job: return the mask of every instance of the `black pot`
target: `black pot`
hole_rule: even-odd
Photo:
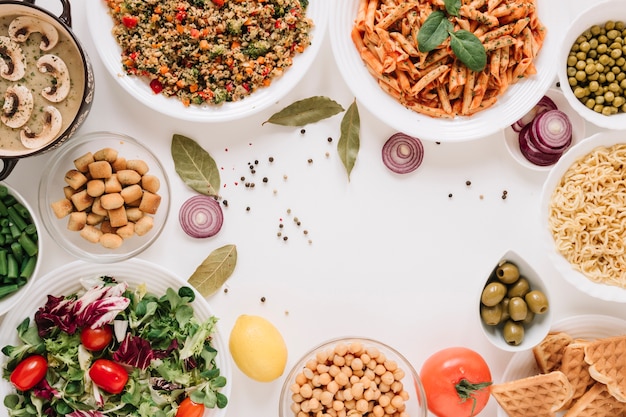
[[[21,158],[37,155],[55,149],[71,138],[87,118],[91,108],[94,96],[94,75],[90,60],[71,28],[71,13],[69,0],[59,0],[63,8],[61,15],[57,17],[42,8],[35,5],[35,0],[0,0],[0,16],[26,15],[31,16],[53,25],[57,30],[60,36],[65,36],[73,43],[82,62],[82,70],[84,77],[82,100],[81,104],[76,106],[76,113],[70,123],[59,134],[56,138],[41,148],[19,152],[7,152],[0,149],[0,159],[4,162],[0,173],[0,181],[7,178]]]

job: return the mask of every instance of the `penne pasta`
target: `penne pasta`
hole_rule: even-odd
[[[546,31],[537,14],[535,0],[463,0],[458,15],[450,19],[455,31],[463,30],[473,33],[483,45],[487,54],[487,66],[480,72],[471,71],[453,54],[449,38],[431,52],[420,52],[417,42],[418,32],[429,15],[436,10],[445,10],[445,0],[358,0],[358,6],[351,34],[352,40],[368,71],[374,76],[382,90],[405,106],[419,113],[433,117],[449,118],[459,116],[470,116],[495,104],[500,96],[512,85],[519,80],[536,74],[535,60],[544,42]]]

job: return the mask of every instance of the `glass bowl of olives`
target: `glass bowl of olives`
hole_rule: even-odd
[[[623,129],[626,123],[626,52],[626,13],[623,8],[624,0],[606,0],[597,2],[590,2],[591,6],[579,14],[572,22],[561,39],[561,46],[559,50],[557,71],[558,79],[565,97],[574,110],[584,119],[600,127],[608,129]]]
[[[552,319],[552,310],[550,306],[550,298],[544,282],[523,257],[510,249],[498,261],[480,288],[480,294],[478,302],[478,315],[484,334],[494,345],[503,350],[514,352],[531,349],[544,339],[550,330]]]

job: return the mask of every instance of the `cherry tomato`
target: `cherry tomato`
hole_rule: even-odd
[[[190,397],[186,397],[181,403],[178,408],[176,413],[176,417],[202,417],[204,413],[204,408],[205,408],[204,404],[198,403],[193,402]]]
[[[48,368],[47,359],[40,355],[32,355],[22,360],[11,373],[10,380],[17,389],[23,391],[29,390],[39,383],[45,376]]]
[[[106,325],[99,328],[94,329],[88,328],[84,328],[81,332],[80,336],[81,342],[86,349],[92,351],[98,351],[104,349],[111,342],[113,333],[112,329],[110,325]]]
[[[428,358],[422,366],[420,374],[424,389],[429,410],[438,417],[467,417],[476,416],[486,405],[490,397],[490,386],[492,382],[490,369],[482,356],[473,350],[461,347],[451,347],[437,352]]]
[[[124,367],[117,363],[107,359],[97,359],[92,365],[89,371],[89,375],[94,383],[99,387],[112,394],[118,394],[123,390],[128,380],[128,373]]]

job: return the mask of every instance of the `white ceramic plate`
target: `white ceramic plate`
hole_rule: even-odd
[[[616,336],[626,332],[626,321],[615,317],[599,315],[581,315],[560,320],[555,323],[551,330],[554,331],[563,331],[575,338],[585,338],[589,339]],[[540,372],[536,365],[535,360],[531,351],[520,352],[515,354],[505,369],[500,382],[510,381],[538,374]],[[508,417],[506,412],[498,406],[497,417]]]
[[[619,131],[607,131],[592,135],[568,150],[553,167],[543,185],[540,206],[540,221],[542,237],[549,259],[562,276],[570,283],[584,293],[607,301],[626,302],[626,289],[599,283],[593,282],[580,272],[574,269],[570,263],[557,251],[548,224],[550,200],[553,192],[559,183],[564,174],[575,161],[600,146],[611,146],[618,143],[626,143],[626,135]]]
[[[334,9],[329,23],[330,39],[336,61],[345,81],[359,102],[382,121],[397,130],[422,139],[446,142],[458,142],[485,137],[497,132],[512,124],[531,109],[546,92],[556,76],[556,56],[563,28],[561,3],[553,1],[538,1],[537,5],[540,19],[548,29],[548,35],[536,61],[537,74],[510,87],[495,105],[470,117],[459,117],[452,119],[432,118],[415,112],[406,108],[382,90],[364,65],[351,39],[350,34],[359,4],[358,0],[334,1]]]
[[[106,265],[93,264],[82,261],[74,261],[46,274],[40,278],[37,285],[29,291],[26,303],[21,308],[11,310],[4,319],[0,327],[0,339],[2,346],[19,344],[16,328],[26,317],[33,317],[38,308],[46,303],[48,294],[59,296],[70,294],[80,289],[79,279],[103,275],[111,275],[119,281],[125,281],[132,287],[145,283],[148,291],[155,294],[164,294],[168,287],[177,288],[188,284],[183,280],[167,270],[149,262],[137,259],[132,259],[127,261]],[[219,330],[214,334],[213,345],[218,352],[216,361],[222,375],[227,378],[227,384],[221,391],[225,396],[230,397],[231,384],[231,367],[228,354],[226,342]],[[201,320],[205,320],[214,314],[206,300],[196,291],[196,298],[193,305],[196,316]],[[13,386],[4,379],[0,379],[0,397],[3,398],[7,395],[15,392]],[[205,411],[205,416],[222,417],[226,414],[227,407],[223,409],[213,409]],[[4,369],[7,357],[0,353],[0,367]],[[4,406],[0,406],[0,417],[8,416],[7,411]]]
[[[587,9],[579,13],[577,17],[564,30],[564,34],[562,40],[562,44],[555,55],[557,64],[557,74],[565,96],[571,105],[573,109],[588,121],[600,127],[611,129],[626,129],[626,113],[622,113],[609,116],[605,116],[588,108],[575,97],[572,89],[568,87],[567,67],[566,62],[572,45],[579,35],[595,24],[603,24],[609,20],[619,20],[626,21],[626,3],[622,0],[609,0],[607,1],[598,1],[588,2],[589,5]]]
[[[560,89],[552,88],[547,91],[545,95],[552,99],[556,104],[558,109],[564,112],[569,118],[572,125],[572,143],[570,147],[581,141],[585,136],[586,125],[583,118],[576,112],[565,98]],[[525,157],[520,150],[518,137],[520,135],[512,129],[511,126],[507,126],[504,131],[505,141],[507,149],[513,158],[522,166],[529,169],[537,171],[549,171],[554,164],[547,166],[542,166],[534,164]]]
[[[282,76],[274,80],[269,87],[260,89],[244,99],[236,102],[224,103],[220,105],[193,105],[186,107],[175,97],[168,98],[161,94],[154,94],[145,80],[124,74],[121,62],[121,49],[111,33],[113,26],[113,20],[108,13],[105,1],[96,1],[87,8],[87,19],[92,38],[104,66],[121,87],[137,100],[153,110],[178,119],[200,122],[220,122],[244,118],[260,111],[275,103],[295,87],[309,69],[321,47],[326,30],[328,10],[327,0],[310,0],[306,15],[313,20],[315,25],[311,33],[311,44],[305,51],[294,58],[292,67],[288,68]]]

